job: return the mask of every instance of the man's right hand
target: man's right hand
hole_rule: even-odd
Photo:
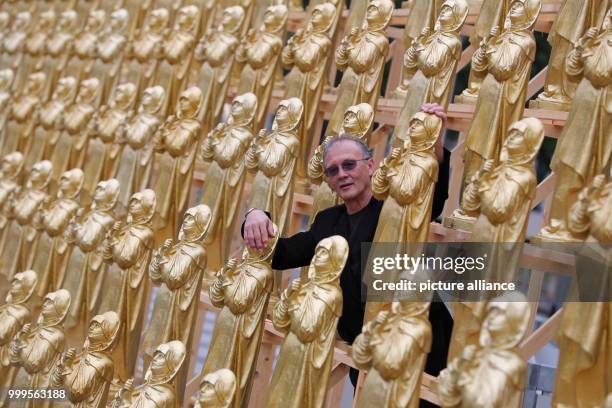
[[[250,212],[245,219],[244,228],[244,238],[248,246],[248,247],[261,250],[267,245],[269,239],[274,236],[274,230],[273,223],[263,211],[257,209]]]

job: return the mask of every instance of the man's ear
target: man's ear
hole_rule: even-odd
[[[368,172],[370,176],[373,176],[374,173],[376,168],[376,164],[373,158],[370,158],[367,162],[368,168]]]

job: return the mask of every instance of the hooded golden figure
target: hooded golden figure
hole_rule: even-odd
[[[248,407],[251,388],[257,363],[259,350],[264,330],[264,322],[271,293],[274,287],[274,274],[271,266],[272,258],[278,237],[278,229],[274,226],[277,233],[261,251],[245,247],[241,261],[231,257],[219,272],[209,291],[211,302],[222,309],[216,321],[215,327],[202,372],[203,376],[223,368],[231,370],[235,374],[237,385],[233,402],[228,407]]]
[[[262,25],[257,30],[251,29],[236,51],[236,58],[239,62],[244,63],[240,77],[238,89],[239,94],[250,92],[256,95],[258,103],[257,110],[253,124],[253,130],[264,128],[268,107],[277,73],[281,65],[281,59],[283,44],[283,37],[288,17],[287,7],[281,4],[267,7]]]
[[[37,288],[37,294],[41,299],[48,292],[60,289],[63,285],[68,261],[72,248],[64,237],[64,233],[80,206],[77,198],[80,193],[83,182],[83,173],[81,169],[72,169],[62,174],[59,180],[57,196],[54,200],[43,201],[34,217],[33,224],[40,232],[38,247],[35,252],[32,264],[33,269],[39,271],[40,278]]]
[[[299,29],[294,36],[290,38],[282,53],[282,62],[284,67],[291,70],[287,77],[285,98],[296,97],[301,99],[304,105],[304,116],[299,137],[301,145],[298,161],[297,174],[302,180],[306,177],[309,157],[314,139],[313,124],[319,110],[319,104],[324,88],[327,83],[326,74],[329,68],[332,49],[331,34],[336,15],[336,6],[329,1],[315,6],[305,29]]]
[[[429,302],[409,302],[393,302],[389,311],[381,311],[377,317],[364,326],[362,332],[355,340],[352,350],[355,363],[362,369],[369,370],[356,407],[361,408],[379,407],[384,408],[417,408],[419,404],[420,386],[427,356],[430,351],[432,338],[432,329],[428,318]]]
[[[279,103],[272,127],[272,131],[269,135],[266,130],[262,129],[253,141],[246,155],[246,165],[249,170],[257,173],[254,180],[249,201],[249,207],[262,209],[270,212],[273,223],[278,226],[280,235],[288,228],[288,221],[292,205],[294,182],[293,176],[296,167],[300,144],[298,137],[299,128],[303,114],[303,103],[297,98],[290,98]]]
[[[433,31],[426,27],[418,38],[414,40],[406,52],[404,58],[404,74],[403,78],[406,95],[404,105],[400,115],[400,119],[394,130],[394,140],[400,143],[397,139],[404,139],[410,125],[410,119],[419,111],[421,106],[426,103],[436,103],[447,109],[449,103],[457,66],[462,53],[462,46],[460,33],[469,11],[468,3],[464,0],[446,0],[442,6]]]
[[[75,36],[72,56],[66,69],[73,75],[79,78],[90,77],[92,73],[92,69],[96,59],[98,42],[106,21],[107,16],[105,10],[99,9],[93,9],[89,11],[84,28]]]
[[[33,327],[28,323],[24,325],[21,330],[15,337],[10,347],[10,360],[12,364],[23,368],[28,375],[26,383],[14,385],[34,389],[50,388],[52,371],[59,362],[65,347],[65,337],[63,322],[68,312],[71,300],[69,292],[63,288],[57,291],[49,293],[43,298],[41,311],[36,323]],[[26,408],[37,407],[53,407],[54,400],[38,401],[28,400],[24,403]]]
[[[4,252],[9,229],[9,225],[11,221],[8,217],[11,216],[11,208],[10,204],[13,197],[18,188],[20,188],[23,165],[24,160],[23,155],[19,152],[13,152],[3,157],[0,172],[0,254]]]
[[[200,153],[203,160],[209,163],[201,197],[201,204],[207,205],[212,211],[211,225],[207,237],[208,271],[217,271],[230,254],[233,235],[241,206],[244,186],[247,175],[245,169],[245,157],[253,138],[252,124],[257,108],[257,98],[252,92],[237,96],[233,101],[229,119],[226,123],[219,124],[207,136],[202,144]]]
[[[27,38],[31,29],[32,17],[31,13],[26,11],[21,11],[15,14],[10,28],[4,35],[1,49],[2,53],[1,59],[2,67],[6,67],[10,68],[19,75],[19,68],[22,58],[23,52]],[[10,15],[7,15],[7,20],[10,20]]]
[[[245,13],[243,8],[235,5],[224,10],[218,26],[215,31],[209,30],[200,40],[195,51],[195,59],[202,64],[197,77],[192,79],[203,91],[203,108],[200,115],[204,133],[209,131],[217,121],[221,113],[226,97],[233,71],[235,66],[236,52],[240,42],[240,33],[243,26],[248,24],[245,20]]]
[[[60,15],[54,31],[46,42],[45,53],[46,54],[43,60],[42,71],[46,73],[48,79],[45,94],[45,99],[52,94],[59,78],[66,72],[74,44],[75,37],[80,27],[78,21],[78,14],[72,9],[63,11]],[[79,73],[70,73],[70,75],[76,76]]]
[[[13,90],[12,88],[15,75],[12,69],[7,68],[0,70],[0,136],[6,122],[8,112],[10,107],[13,100]],[[1,149],[1,143],[0,146]]]
[[[19,68],[18,73],[22,79],[41,68],[45,54],[45,50],[46,44],[54,30],[57,19],[57,15],[53,9],[39,11],[38,16],[35,16],[35,23],[36,29],[31,31],[28,35],[23,45],[21,61],[19,61]],[[22,82],[18,81],[19,85]]]
[[[337,133],[342,125],[344,114],[348,107],[362,103],[367,103],[374,107],[377,103],[381,88],[386,57],[389,49],[389,45],[385,30],[390,22],[394,8],[393,2],[389,0],[370,0],[368,4],[365,18],[362,26],[352,28],[348,35],[344,37],[336,51],[335,59],[337,68],[344,72],[338,91],[338,98],[328,126],[329,133]]]
[[[612,107],[610,103],[612,96],[612,6],[607,13],[601,30],[590,28],[567,58],[566,71],[570,77],[580,79],[569,116],[555,151],[551,166],[557,176],[549,222],[539,235],[544,239],[563,241],[583,240],[586,236],[573,234],[567,227],[567,217],[572,204],[576,202],[578,194],[592,179],[609,165],[612,154]]]
[[[441,406],[445,408],[455,407],[476,408],[500,407],[517,408],[522,406],[523,392],[526,382],[527,362],[518,355],[518,346],[527,331],[530,315],[527,300],[523,294],[516,292],[509,292],[487,303],[486,314],[479,337],[479,344],[466,347],[461,356],[454,359],[438,376],[438,394]]]
[[[275,327],[286,334],[277,361],[268,392],[266,407],[273,408],[312,408],[324,406],[333,360],[333,350],[338,320],[342,313],[342,291],[339,284],[339,278],[348,256],[348,243],[342,236],[332,236],[317,243],[306,281],[297,277],[283,293],[273,312],[273,322]]]
[[[198,87],[191,87],[181,93],[177,103],[176,115],[169,116],[154,136],[153,147],[158,154],[159,166],[155,188],[158,203],[157,210],[156,234],[161,238],[176,235],[181,216],[187,207],[192,182],[192,178],[200,135],[201,125],[196,118],[201,108],[202,92]]]
[[[134,386],[132,378],[126,382],[118,393],[113,401],[108,404],[112,408],[136,408],[145,407],[168,408],[174,408],[179,406],[173,385],[176,376],[185,361],[186,353],[185,345],[181,341],[175,340],[159,345],[155,351],[150,365],[145,375],[144,383],[138,387]]]
[[[472,65],[475,73],[484,77],[475,110],[475,114],[469,131],[466,138],[464,157],[465,165],[463,179],[464,187],[486,160],[497,160],[508,133],[509,126],[520,119],[523,114],[532,64],[535,58],[535,40],[532,30],[540,11],[541,5],[540,0],[514,0],[510,8],[501,35],[497,27],[492,30],[490,38],[477,50],[472,59]]]
[[[62,388],[66,390],[67,398],[73,407],[86,408],[101,408],[106,407],[111,382],[113,378],[114,364],[111,356],[121,323],[118,315],[113,310],[103,314],[94,316],[89,324],[87,336],[82,349],[78,354],[74,348],[67,349],[52,372],[51,383],[52,388]]]
[[[232,371],[228,369],[221,369],[203,377],[200,384],[200,395],[194,407],[195,408],[231,408],[236,388],[236,378]]]
[[[159,293],[155,301],[152,319],[147,330],[144,342],[145,367],[147,367],[153,356],[156,344],[173,340],[178,340],[182,341],[187,350],[191,350],[192,341],[194,336],[193,330],[196,320],[203,273],[206,268],[206,251],[202,243],[208,232],[211,221],[211,210],[205,205],[199,205],[186,210],[177,243],[168,238],[164,243],[155,253],[149,269],[149,274],[154,284],[160,285]],[[175,384],[178,400],[182,404],[183,395],[189,362],[187,361],[177,375]]]

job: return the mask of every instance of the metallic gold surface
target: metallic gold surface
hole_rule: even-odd
[[[204,376],[200,384],[200,396],[194,407],[195,408],[228,408],[232,406],[232,402],[234,397],[234,393],[236,389],[236,377],[229,369],[221,369]]]

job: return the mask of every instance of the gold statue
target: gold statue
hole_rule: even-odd
[[[236,378],[233,372],[228,369],[222,369],[205,375],[202,379],[200,385],[200,395],[198,400],[194,406],[194,408],[230,408],[234,399],[234,395],[236,388]]]
[[[465,186],[486,160],[499,158],[500,151],[508,135],[507,131],[511,124],[519,120],[523,114],[532,63],[535,57],[535,39],[531,28],[537,19],[541,6],[540,0],[513,0],[507,17],[504,29],[500,34],[497,26],[493,29],[490,36],[475,53],[472,60],[472,68],[477,75],[486,76],[483,81],[472,123],[466,138],[464,158],[465,167],[463,176]]]
[[[35,23],[36,29],[30,32],[24,44],[22,57],[19,68],[19,74],[22,79],[31,73],[36,71],[41,68],[43,59],[46,52],[46,44],[52,34],[56,21],[56,14],[52,9],[41,11]],[[20,80],[17,85],[21,84]]]
[[[336,6],[329,1],[315,6],[310,19],[305,30],[300,29],[294,36],[290,38],[282,53],[282,61],[285,68],[292,69],[287,77],[285,97],[296,97],[302,100],[304,107],[304,114],[303,123],[300,129],[299,139],[301,143],[298,159],[297,172],[298,177],[305,178],[307,174],[307,166],[314,135],[313,123],[319,111],[319,104],[324,88],[327,84],[326,74],[328,71],[332,46],[330,30],[335,20]]]
[[[54,201],[48,200],[43,202],[34,218],[33,223],[40,232],[40,236],[37,249],[31,267],[38,272],[40,276],[37,289],[37,294],[41,299],[48,292],[60,289],[63,285],[68,261],[73,247],[67,243],[64,233],[70,222],[76,214],[79,206],[77,199],[83,184],[83,170],[76,168],[63,173],[59,178],[57,196]]]
[[[608,1],[592,0],[568,0],[563,3],[551,28],[548,35],[548,41],[552,48],[544,90],[532,104],[536,107],[569,111],[576,89],[577,83],[567,76],[565,72],[565,67],[567,56],[590,27],[600,27],[607,9],[610,5]]]
[[[530,314],[526,297],[519,292],[509,292],[487,303],[486,314],[479,337],[479,344],[466,347],[461,356],[454,359],[438,376],[438,395],[443,408],[457,407],[500,407],[519,408],[522,403],[522,392],[526,382],[527,363],[518,354],[518,346],[527,331]]]
[[[136,193],[131,197],[128,208],[129,212],[125,223],[117,221],[107,236],[105,244],[104,258],[111,263],[105,281],[105,291],[102,295],[100,311],[111,310],[117,310],[123,324],[115,352],[119,357],[115,362],[115,377],[124,382],[134,375],[134,371],[143,324],[145,317],[146,304],[149,288],[148,272],[154,248],[154,235],[151,222],[155,212],[156,200],[154,190],[146,189]]]
[[[70,291],[73,300],[67,323],[67,327],[71,328],[78,325],[85,325],[96,312],[98,308],[106,270],[103,258],[104,254],[104,239],[116,221],[113,210],[117,202],[120,186],[118,181],[114,179],[99,182],[93,196],[93,202],[87,211],[80,210],[68,226],[64,234],[68,243],[73,245],[65,275],[64,287]]]
[[[582,78],[576,92],[570,113],[556,149],[551,166],[557,176],[549,223],[541,232],[541,238],[565,241],[574,241],[580,238],[567,229],[567,217],[572,204],[576,201],[579,193],[595,175],[601,173],[605,167],[610,165],[610,158],[612,154],[612,138],[610,130],[612,126],[612,113],[609,102],[609,94],[612,83],[612,64],[608,58],[612,53],[612,6],[608,11],[601,30],[592,28],[582,37],[567,59],[566,71],[569,76],[575,78]]]
[[[148,407],[174,407],[178,406],[178,401],[172,385],[176,376],[184,362],[186,354],[185,345],[180,341],[174,340],[169,342],[159,345],[155,351],[150,365],[145,375],[144,383],[136,387],[133,383],[133,378],[127,381],[118,393],[113,401],[109,403],[109,407],[113,408]]]
[[[0,70],[0,135],[2,132],[11,103],[13,99],[13,93],[12,89],[14,78],[14,73],[12,69],[7,68]]]
[[[390,311],[381,311],[376,318],[365,325],[361,334],[356,338],[352,349],[353,359],[360,369],[369,370],[356,407],[365,408],[379,406],[383,408],[401,407],[412,408],[418,407],[422,374],[424,370],[427,356],[430,351],[432,338],[432,329],[428,318],[429,302],[393,302]]]
[[[198,72],[198,77],[193,79],[203,91],[203,108],[200,115],[203,126],[203,132],[208,132],[220,116],[225,100],[234,67],[235,67],[236,51],[240,41],[239,34],[245,22],[244,9],[238,5],[224,10],[218,28],[214,31],[209,30],[200,40],[195,50],[195,57],[196,61],[202,62],[202,66]]]
[[[73,57],[68,65],[67,69],[71,75],[80,78],[86,78],[92,75],[93,66],[96,62],[97,48],[98,41],[106,20],[106,12],[101,9],[91,9],[88,14],[85,26],[82,31],[75,36],[73,48]]]
[[[14,337],[21,330],[23,326],[31,320],[31,315],[30,306],[27,304],[34,292],[37,280],[37,274],[33,271],[30,270],[22,272],[16,273],[11,282],[9,293],[7,294],[5,304],[0,305],[0,374],[0,406],[6,403],[8,389],[11,389],[19,367],[11,366],[10,355],[10,344]]]
[[[50,159],[53,164],[53,177],[56,181],[62,173],[68,169],[75,168],[83,168],[88,150],[89,135],[88,126],[96,111],[95,100],[98,94],[100,83],[98,79],[94,78],[89,78],[82,81],[80,85],[76,101],[67,107],[58,119],[58,125],[61,132],[56,142],[51,142],[52,150],[50,153]]]
[[[4,227],[8,229],[2,254],[0,258],[2,271],[10,281],[14,273],[31,268],[34,256],[37,250],[37,246],[40,234],[32,224],[33,217],[44,201],[49,199],[48,188],[51,178],[52,166],[50,161],[41,161],[34,165],[25,186],[14,191],[8,204],[11,207],[7,209],[8,217],[12,222]]]
[[[116,86],[112,101],[107,105],[102,106],[93,116],[88,125],[89,141],[86,161],[83,167],[85,176],[84,183],[84,191],[90,195],[99,181],[108,179],[116,175],[123,145],[118,143],[117,136],[121,128],[132,114],[133,103],[135,99],[136,86],[131,83],[124,83]]]
[[[154,136],[153,145],[155,151],[159,153],[158,159],[159,167],[155,188],[158,203],[157,208],[157,222],[156,229],[162,230],[156,233],[161,237],[176,236],[178,224],[181,216],[187,207],[191,187],[196,155],[200,137],[201,125],[196,119],[201,107],[202,93],[198,87],[191,87],[181,93],[176,108],[176,115],[169,116]]]
[[[52,371],[59,361],[64,350],[65,344],[65,336],[63,322],[68,312],[71,300],[69,292],[63,288],[55,292],[48,293],[43,299],[41,312],[36,323],[33,328],[29,323],[25,324],[13,340],[10,347],[10,360],[12,364],[23,368],[28,375],[26,387],[34,389],[50,388]],[[55,402],[51,400],[34,402],[30,400],[26,403],[25,407],[52,407]]]
[[[370,0],[367,7],[366,17],[362,27],[355,27],[351,29],[348,35],[344,37],[336,51],[335,59],[337,67],[344,72],[338,91],[338,98],[328,126],[328,133],[337,133],[342,125],[344,114],[348,107],[366,102],[375,108],[380,93],[386,57],[389,49],[389,45],[385,30],[390,22],[394,8],[393,2],[389,0]]]
[[[404,71],[402,92],[405,92],[405,100],[403,108],[400,114],[400,119],[394,130],[394,139],[404,139],[410,125],[410,120],[420,109],[424,103],[435,103],[447,108],[449,103],[457,66],[462,53],[462,46],[460,34],[469,10],[467,0],[446,0],[443,4],[433,32],[427,26],[419,37],[414,40],[406,52],[404,58]]]
[[[51,384],[53,388],[64,388],[71,405],[82,407],[100,408],[106,407],[109,389],[113,377],[114,365],[111,355],[121,322],[117,314],[113,310],[103,314],[94,316],[89,324],[87,336],[82,349],[78,354],[74,348],[68,349],[62,356],[52,373]]]
[[[116,177],[121,182],[120,202],[123,206],[127,206],[129,198],[136,192],[144,189],[149,186],[154,159],[153,144],[153,138],[161,124],[160,111],[164,102],[165,91],[161,86],[144,89],[141,104],[135,116],[127,116],[127,121],[120,124],[116,131],[116,142],[122,145]]]
[[[269,387],[266,407],[298,408],[323,407],[325,402],[328,382],[332,368],[334,344],[338,320],[342,313],[342,291],[339,284],[339,278],[348,256],[348,242],[339,235],[321,240],[317,245],[313,259],[309,268],[307,279],[296,278],[282,294],[273,312],[273,323],[277,329],[286,333]]]
[[[273,222],[278,226],[279,232],[282,236],[288,225],[288,221],[292,205],[294,182],[293,176],[297,162],[300,144],[298,137],[299,128],[303,113],[303,103],[297,98],[291,98],[280,102],[273,122],[272,131],[269,135],[266,130],[262,129],[253,141],[246,155],[246,167],[257,174],[253,182],[251,194],[249,200],[249,207],[267,210],[271,213]]]
[[[21,175],[24,161],[23,156],[20,152],[14,152],[7,155],[2,158],[2,165],[0,171],[0,254],[4,252],[4,248],[6,244],[6,238],[8,235],[10,219],[8,217],[13,215],[10,212],[10,204],[16,190],[20,188],[21,180]]]
[[[253,138],[252,123],[256,112],[257,100],[254,94],[249,93],[233,98],[231,116],[226,123],[220,124],[208,134],[202,144],[200,153],[203,160],[209,162],[201,197],[201,203],[207,205],[212,210],[212,218],[206,243],[208,255],[208,271],[217,271],[222,265],[223,261],[229,257],[233,235],[241,206],[245,182],[247,175],[245,169],[245,157]]]
[[[52,95],[57,80],[62,76],[67,69],[78,28],[78,14],[73,10],[67,10],[61,13],[55,30],[48,39],[46,43],[46,54],[43,60],[42,71],[46,73],[48,81],[45,94],[46,97]]]
[[[257,110],[253,124],[253,130],[264,128],[265,121],[277,71],[280,67],[283,44],[283,36],[288,16],[287,6],[282,5],[275,5],[267,8],[264,16],[263,25],[256,30],[251,29],[236,51],[236,59],[244,64],[240,77],[238,89],[239,94],[250,92],[256,95],[258,103]]]
[[[153,283],[161,285],[153,310],[153,316],[144,340],[145,367],[153,356],[156,344],[173,340],[180,340],[185,346],[187,350],[191,350],[192,341],[194,337],[194,327],[197,315],[203,273],[206,268],[206,251],[202,243],[207,233],[211,220],[211,211],[206,205],[199,205],[186,210],[181,230],[178,235],[178,242],[174,242],[172,238],[167,239],[164,243],[155,253],[149,269],[149,273]],[[186,380],[188,363],[187,361],[177,375],[175,386],[178,400],[182,401]]]
[[[218,272],[215,280],[209,290],[211,302],[221,310],[217,320],[202,372],[203,376],[223,368],[230,369],[236,376],[237,386],[234,395],[233,407],[247,406],[258,357],[259,349],[264,330],[264,324],[270,296],[274,286],[274,275],[271,264],[278,234],[260,251],[246,247],[241,260],[230,258],[222,269]]]
[[[477,50],[493,39],[491,34],[493,29],[497,27],[501,28],[505,26],[506,18],[514,0],[483,0],[473,32],[470,38],[471,47]],[[476,71],[474,62],[472,62],[472,66],[469,74],[468,87],[461,95],[456,97],[455,101],[459,103],[476,104],[481,86],[484,77]]]
[[[2,56],[1,60],[3,68],[11,68],[14,72],[18,73],[18,72],[22,58],[24,48],[31,26],[32,17],[30,13],[25,11],[23,11],[16,14],[10,28],[3,38],[2,48]]]

